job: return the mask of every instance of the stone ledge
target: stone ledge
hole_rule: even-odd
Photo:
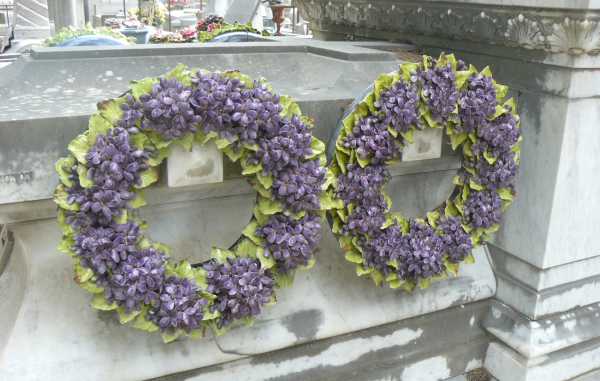
[[[558,351],[600,336],[600,327],[597,323],[600,315],[600,305],[596,304],[569,311],[565,314],[556,315],[536,321],[529,320],[514,310],[493,298],[490,302],[491,309],[482,317],[482,325],[484,329],[527,358],[530,359]]]
[[[495,377],[500,381],[565,381],[597,369],[600,362],[600,337],[552,353],[531,359],[528,359],[501,343],[490,343],[487,352],[484,367]]]

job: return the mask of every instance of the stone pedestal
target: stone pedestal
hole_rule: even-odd
[[[339,40],[352,34],[357,39],[394,39],[411,41],[426,53],[436,56],[443,52],[450,53],[481,70],[489,65],[496,81],[509,86],[516,101],[523,135],[521,164],[516,179],[518,197],[505,213],[499,231],[493,234],[489,250],[498,284],[495,298],[500,302],[483,322],[484,328],[502,342],[490,345],[485,365],[501,381],[553,381],[566,380],[599,367],[599,333],[594,327],[600,325],[597,308],[600,297],[600,255],[594,231],[600,223],[600,183],[597,179],[600,169],[600,104],[598,87],[589,85],[600,81],[600,5],[566,0],[540,1],[511,1],[509,6],[501,0],[448,2],[384,1],[350,1],[298,0],[304,18],[310,19],[314,36],[326,40]]]

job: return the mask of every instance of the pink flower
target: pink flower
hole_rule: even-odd
[[[207,31],[210,32],[218,25],[215,23],[211,23],[213,24],[209,24],[207,27]]]

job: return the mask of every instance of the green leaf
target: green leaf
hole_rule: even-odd
[[[75,234],[75,231],[70,224],[65,223],[64,221],[66,217],[65,212],[65,210],[59,207],[58,218],[62,230],[63,232],[63,240],[67,237],[69,237]],[[74,252],[73,254],[69,254],[68,252],[61,250],[60,246],[61,246],[62,242],[59,245],[59,250],[64,252],[70,255],[74,255]],[[70,251],[71,244],[67,249]]]
[[[247,150],[245,147],[241,147],[238,151],[237,154],[230,145],[226,147],[222,148],[222,151],[229,157],[232,162],[238,161],[241,158],[246,154]]]
[[[257,221],[252,221],[249,223],[243,228],[242,233],[244,235],[257,245],[261,244],[263,240],[259,237],[254,235],[254,231],[255,232],[258,225]]]
[[[143,79],[139,81],[130,81],[130,84],[132,91],[131,95],[135,100],[139,101],[140,95],[145,94],[151,94],[152,85],[159,82],[157,78],[148,77]]]
[[[233,250],[237,258],[257,258],[256,253],[257,249],[257,245],[252,240],[248,239],[242,239],[239,243]]]
[[[356,249],[353,248],[348,250],[345,253],[345,258],[349,261],[359,264],[363,263],[365,259],[363,258],[362,257],[360,252]]]
[[[218,134],[212,130],[209,134],[205,134],[200,128],[198,132],[198,133],[195,134],[195,138],[198,142],[200,146],[203,146],[206,142],[212,138],[217,138]]]
[[[117,310],[120,320],[121,325],[122,324],[126,324],[128,322],[132,320],[136,317],[142,312],[140,311],[132,310],[129,315],[125,314],[125,308],[120,306]]]
[[[465,264],[470,264],[475,262],[473,257],[472,252],[471,253],[462,260],[464,261],[460,261],[460,263]]]
[[[103,292],[103,288],[96,285],[96,283],[89,280],[86,280],[88,281],[77,283],[77,284],[84,289],[93,293],[98,293]]]
[[[246,160],[242,159],[240,162],[243,169],[242,174],[247,175],[256,173],[262,170],[262,164],[248,164],[247,165]]]
[[[67,156],[69,157],[59,159],[55,165],[56,171],[59,175],[61,182],[67,186],[72,187],[72,182],[68,178],[71,173],[70,169],[75,165],[76,159],[71,155]]]
[[[73,155],[80,163],[85,164],[87,160],[85,159],[85,155],[88,153],[90,146],[86,135],[82,134],[77,137],[69,144],[68,149]]]
[[[284,288],[290,288],[292,285],[294,278],[295,274],[295,270],[290,270],[288,277],[283,274],[276,275],[275,274],[274,279],[278,285]]]
[[[263,225],[265,221],[270,217],[260,212],[258,203],[255,203],[253,206],[253,212],[255,217],[256,217],[258,224]]]
[[[290,96],[285,95],[281,95],[280,98],[279,105],[283,106],[283,110],[278,113],[283,117],[287,116],[287,117],[291,118],[294,113],[301,117],[301,113],[299,108],[297,104],[293,100]]]
[[[495,160],[496,162],[497,157],[493,157],[489,156],[488,151],[488,149],[485,149],[483,153],[483,155],[487,161],[491,164],[494,164]]]
[[[95,293],[91,301],[91,306],[96,309],[104,310],[105,311],[112,310],[118,308],[117,303],[114,302],[110,305],[107,304],[107,298],[104,297],[103,293]]]
[[[254,189],[262,196],[267,199],[269,199],[271,195],[271,194],[258,180],[257,176],[255,175],[250,177],[247,180],[248,184]]]
[[[145,305],[141,312],[135,318],[131,326],[134,328],[141,329],[146,331],[151,332],[158,330],[158,326],[157,326],[153,323],[150,321],[145,319],[145,317],[148,313],[148,311],[150,307],[149,305]]]
[[[119,105],[126,102],[126,96],[121,98],[104,100],[97,103],[97,108],[99,111],[101,116],[108,121],[111,125],[115,126],[117,120],[122,119],[123,111],[119,107]]]
[[[440,218],[440,214],[437,212],[428,212],[427,215],[427,220],[430,226],[435,227],[433,228],[437,227],[436,223],[434,222]]]
[[[274,181],[274,175],[271,173],[268,174],[268,176],[264,177],[258,172],[256,175],[256,177],[260,183],[264,186],[264,188],[268,190],[270,187],[271,189],[272,184]]]
[[[259,211],[264,214],[266,215],[270,215],[278,212],[282,212],[281,206],[281,202],[277,199],[271,202],[270,200],[264,197],[260,196],[259,197]]]
[[[499,190],[498,188],[498,193],[501,199],[504,200],[512,201],[513,200],[511,192],[509,188],[500,188]]]
[[[232,324],[231,324],[228,326],[223,326],[222,328],[218,328],[216,324],[215,322],[214,327],[215,331],[218,337],[219,336],[223,334],[229,330],[231,328]]]
[[[451,273],[452,274],[456,277],[457,277],[457,273],[459,268],[459,263],[452,263],[447,260],[446,261],[444,265],[446,270],[446,271]]]
[[[336,158],[338,165],[342,173],[347,174],[347,167],[349,159],[349,156],[339,151],[335,151],[334,153],[334,157]]]
[[[140,173],[140,177],[142,181],[142,185],[134,185],[134,188],[138,188],[139,189],[146,187],[150,185],[158,180],[158,173],[156,168],[154,167],[150,167],[149,169],[145,171]]]
[[[269,257],[265,257],[264,253],[264,249],[262,247],[258,247],[256,251],[256,256],[259,260],[261,262],[261,266],[269,269],[276,265],[276,261],[271,254]]]
[[[163,148],[167,147],[174,142],[174,139],[168,140],[170,141],[165,141],[163,137],[163,133],[158,132],[153,130],[146,132],[148,137],[157,150],[159,148]]]
[[[459,212],[453,202],[449,200],[446,200],[445,215],[445,216],[447,219],[450,215],[455,217],[459,215]]]
[[[165,78],[169,80],[170,78],[174,76],[178,81],[182,82],[183,86],[191,85],[192,84],[190,80],[190,73],[185,70],[185,66],[183,64],[179,63],[174,69],[168,72],[164,75]]]
[[[128,200],[133,208],[135,209],[143,206],[146,205],[146,202],[143,196],[142,191],[138,190],[136,192],[136,196],[133,198],[129,200]]]
[[[516,115],[516,105],[513,98],[510,98],[508,101],[504,102],[503,107],[506,108],[511,108],[511,114]]]
[[[175,267],[175,271],[178,275],[179,277],[183,278],[194,279],[195,275],[193,270],[190,264],[187,260],[183,260],[179,262],[178,262]]]
[[[382,273],[378,270],[374,270],[369,273],[376,286],[379,286],[381,283],[385,278],[384,274]]]
[[[480,73],[481,74],[488,76],[492,76],[491,70],[490,69],[488,65],[487,67],[483,69]]]
[[[365,167],[371,162],[372,154],[371,154],[364,158],[364,159],[357,155],[357,161],[359,162],[360,166],[364,168]]]
[[[428,287],[429,287],[431,278],[425,278],[427,279],[420,278],[417,285],[420,289],[424,289]]]
[[[58,204],[62,208],[68,210],[75,211],[79,211],[80,207],[76,202],[69,204],[66,200],[68,195],[65,190],[65,186],[63,184],[59,184],[54,190],[53,201]]]
[[[399,279],[395,279],[397,280],[390,281],[388,282],[391,289],[395,289],[400,287],[400,286],[405,282]]]
[[[87,169],[85,165],[80,163],[79,163],[77,167],[77,171],[79,179],[81,186],[85,188],[93,186],[95,183],[91,180],[87,178]]]
[[[212,247],[214,248],[211,248],[211,257],[216,259],[220,263],[225,263],[227,262],[227,258],[235,258],[235,257],[234,253],[224,249],[216,248]]]
[[[469,70],[464,70],[466,71],[456,71],[455,74],[456,89],[458,90],[462,88],[463,85],[466,81],[473,71]]]
[[[438,127],[439,123],[435,121],[431,118],[432,113],[431,110],[426,109],[424,103],[420,102],[419,108],[421,115],[422,118],[426,120],[427,124],[431,127],[434,128]]]
[[[302,265],[298,266],[298,269],[301,270],[306,270],[312,268],[316,261],[314,254],[313,254],[306,265]]]
[[[148,157],[150,158],[144,161],[151,167],[159,166],[166,157],[170,156],[171,152],[169,148],[165,147],[161,148],[155,149],[154,153],[156,154],[156,157],[152,156]]]
[[[452,144],[452,149],[455,150],[464,140],[468,138],[468,134],[464,132],[460,132],[462,133],[450,135],[450,137]]]
[[[375,269],[372,267],[367,267],[367,269],[364,269],[362,264],[355,263],[355,267],[357,274],[357,275],[361,276],[362,275],[371,273]]]
[[[331,196],[328,193],[324,192],[322,192],[322,193],[318,195],[320,206],[319,210],[329,210],[333,207],[332,202]]]
[[[485,229],[485,233],[491,233],[496,232],[499,228],[499,223],[496,223],[496,224],[489,227],[490,228]]]
[[[494,85],[496,92],[496,98],[500,104],[502,102],[506,95],[508,90],[508,86],[501,85],[496,83],[494,83]]]
[[[173,334],[169,334],[169,333],[165,331],[166,332],[161,333],[161,337],[162,337],[165,344],[173,341],[179,336],[182,331],[180,330],[175,330]]]
[[[339,243],[342,250],[347,251],[351,249],[352,245],[352,236],[348,235],[349,236],[344,236],[342,235],[338,237]]]
[[[422,65],[420,63],[406,62],[400,65],[400,69],[404,78],[405,82],[409,82],[410,80],[411,74],[410,76],[410,71],[415,70],[417,67]]]
[[[481,190],[485,189],[485,186],[476,184],[473,179],[472,177],[469,184],[471,188],[477,190]]]
[[[239,320],[242,322],[248,327],[250,327],[253,325],[256,318],[256,316],[244,316]]]
[[[313,136],[311,146],[309,147],[312,151],[311,155],[306,156],[307,159],[311,159],[317,156],[325,151],[325,144]]]
[[[87,137],[89,145],[95,145],[97,140],[97,134],[106,135],[108,130],[114,127],[105,119],[101,115],[97,113],[93,113],[90,118],[89,123],[89,133]]]

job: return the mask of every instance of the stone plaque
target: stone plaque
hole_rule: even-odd
[[[402,155],[402,161],[412,161],[428,159],[440,158],[441,156],[442,139],[444,130],[439,128],[428,128],[421,131],[413,131],[413,144],[405,140]]]
[[[178,187],[219,182],[223,182],[223,154],[217,147],[213,139],[201,146],[195,140],[191,152],[178,145],[170,145],[171,154],[167,159],[167,182],[169,187]]]

